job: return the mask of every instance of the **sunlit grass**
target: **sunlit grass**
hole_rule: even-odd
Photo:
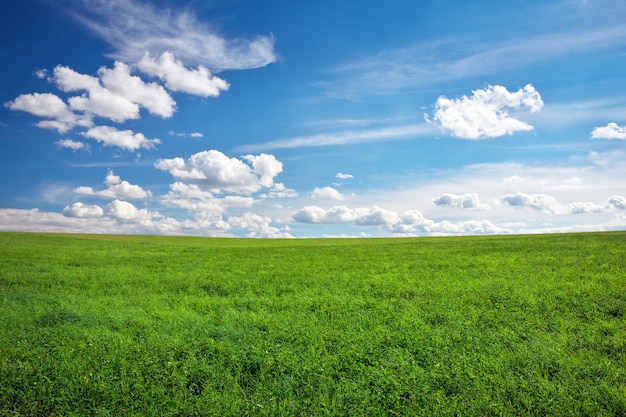
[[[309,240],[261,240],[118,236],[49,235],[0,233],[0,414],[8,416],[117,416],[122,415],[197,416],[365,416],[474,416],[491,415],[626,416],[626,233],[453,238]]]

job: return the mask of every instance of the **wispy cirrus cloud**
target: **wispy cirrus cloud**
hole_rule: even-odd
[[[623,48],[626,44],[626,27],[621,24],[601,27],[588,27],[581,30],[547,33],[521,38],[491,40],[448,38],[435,39],[400,48],[385,51],[340,65],[329,72],[338,80],[322,84],[330,96],[351,97],[366,94],[384,94],[401,92],[408,88],[418,88],[444,82],[500,73],[515,68],[523,68],[539,62],[577,54],[614,48]]]
[[[149,3],[132,0],[79,0],[83,7],[73,9],[73,16],[99,37],[113,47],[112,58],[127,63],[135,63],[142,59],[146,52],[158,56],[165,52],[171,52],[186,63],[205,66],[212,71],[218,72],[229,69],[249,69],[262,67],[276,61],[277,57],[274,51],[274,41],[272,36],[257,36],[251,39],[236,38],[227,40],[215,27],[202,21],[189,9],[161,9]]]
[[[305,147],[328,146],[370,142],[386,140],[398,140],[407,139],[424,135],[435,131],[432,126],[427,123],[386,127],[376,129],[354,130],[348,130],[321,134],[280,139],[259,144],[251,144],[238,147],[236,151],[249,152],[254,152],[264,150],[298,148]]]

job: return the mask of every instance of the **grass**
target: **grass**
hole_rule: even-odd
[[[0,416],[465,416],[626,416],[626,233],[617,233],[410,239],[264,240],[0,233]]]

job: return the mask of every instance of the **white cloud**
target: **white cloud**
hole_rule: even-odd
[[[326,209],[316,206],[306,206],[294,213],[293,218],[296,222],[313,224],[324,223],[328,224],[337,223],[352,223],[358,226],[376,226],[383,232],[404,235],[466,235],[508,233],[508,229],[499,228],[490,221],[486,220],[472,220],[455,222],[445,221],[438,222],[425,218],[418,210],[409,210],[399,214],[395,211],[383,209],[379,207],[351,209],[345,206],[336,206]]]
[[[327,199],[342,200],[346,197],[334,188],[330,187],[316,187],[310,194],[311,197],[315,199]]]
[[[196,153],[186,160],[180,157],[169,159],[160,159],[155,163],[155,167],[161,170],[169,172],[175,178],[197,184],[204,189],[214,192],[228,192],[248,194],[258,191],[262,188],[270,188],[273,184],[273,178],[282,171],[282,164],[272,155],[262,154],[257,156],[249,155],[243,157],[244,161],[228,157],[215,149]],[[243,161],[251,162],[251,166]]]
[[[458,195],[449,193],[445,193],[433,199],[433,203],[438,206],[445,206],[458,209],[473,210],[478,210],[489,209],[488,205],[481,203],[477,193],[469,193]]]
[[[122,181],[119,176],[114,175],[113,171],[109,171],[105,180],[105,184],[109,186],[106,189],[97,191],[91,187],[81,186],[73,190],[76,194],[93,196],[114,199],[144,199],[152,196],[151,192],[143,190],[140,186],[131,184],[127,181]]]
[[[169,118],[173,115],[176,103],[161,85],[154,83],[146,83],[140,77],[130,75],[131,70],[129,66],[120,62],[115,62],[113,69],[102,67],[99,71],[100,78],[104,87],[118,95],[123,97],[145,108],[151,113],[165,118]]]
[[[204,135],[202,133],[198,132],[192,132],[190,135],[191,137],[196,138],[202,138]]]
[[[247,155],[242,158],[252,164],[253,172],[258,175],[260,185],[268,188],[272,186],[274,177],[275,177],[283,171],[283,164],[272,155],[262,153],[259,155]]]
[[[528,85],[514,93],[509,92],[504,86],[488,86],[484,89],[474,90],[471,97],[463,96],[457,99],[449,99],[443,96],[439,97],[435,105],[436,110],[433,119],[440,127],[457,137],[464,139],[478,139],[502,136],[506,134],[512,134],[518,131],[524,131],[533,130],[532,126],[509,115],[509,110],[529,109],[531,113],[541,110],[543,102],[539,94],[532,85]]]
[[[100,206],[96,205],[89,205],[78,202],[66,207],[63,210],[63,215],[67,217],[88,218],[98,218],[103,216],[104,212]]]
[[[116,199],[107,206],[107,214],[115,219],[126,220],[150,221],[154,217],[160,217],[159,215],[146,209],[138,209],[131,203]]]
[[[529,207],[535,210],[553,214],[563,214],[569,211],[552,196],[541,194],[529,194],[518,192],[519,193],[505,195],[502,199],[511,206],[520,208]]]
[[[116,122],[123,122],[130,119],[139,119],[139,105],[126,98],[103,87],[97,77],[81,74],[70,68],[60,65],[54,68],[54,81],[61,90],[65,92],[71,92],[86,91],[86,94],[79,96],[73,96],[68,99],[69,107],[73,110],[88,113],[107,118]]]
[[[55,142],[55,144],[61,148],[68,148],[74,151],[87,148],[86,147],[84,143],[76,141],[69,139],[62,139]]]
[[[613,196],[608,199],[607,204],[608,205],[617,209],[624,210],[626,210],[626,197],[615,195],[617,196]]]
[[[5,103],[5,106],[14,111],[24,111],[39,117],[51,119],[42,121],[37,124],[39,127],[55,129],[60,133],[64,133],[76,126],[89,127],[93,125],[91,117],[87,115],[84,116],[73,113],[64,101],[54,94],[48,93],[34,93],[30,94],[23,94],[19,96],[13,101]]]
[[[544,33],[529,37],[526,32],[522,38],[509,38],[493,37],[485,43],[470,37],[463,38],[453,37],[435,39],[381,52],[343,65],[332,72],[341,76],[339,83],[328,83],[329,94],[333,96],[352,97],[367,94],[391,93],[417,89],[455,80],[485,78],[494,74],[509,73],[513,67],[519,69],[540,61],[547,62],[560,59],[565,56],[626,46],[626,29],[622,23],[611,25],[599,25],[578,30]],[[538,8],[543,14],[546,9]]]
[[[259,36],[252,39],[226,39],[213,27],[197,20],[196,16],[189,11],[170,9],[159,9],[149,3],[132,0],[81,0],[87,12],[74,8],[74,15],[98,36],[107,42],[114,48],[113,57],[123,62],[132,63],[139,61],[146,52],[158,56],[165,52],[171,51],[178,57],[186,62],[204,65],[212,71],[219,71],[229,69],[248,69],[262,67],[276,61],[273,37]]]
[[[248,237],[260,237],[283,238],[291,238],[293,236],[285,230],[274,227],[270,225],[271,221],[270,217],[261,216],[257,214],[248,212],[240,216],[232,216],[228,218],[228,223],[233,227],[249,231]]]
[[[66,207],[65,214],[41,211],[34,209],[30,210],[10,209],[0,209],[0,230],[13,231],[71,233],[84,233],[145,234],[183,234],[185,230],[183,224],[171,218],[159,216],[155,213],[145,216],[140,215],[133,217],[129,209],[127,215],[128,219],[122,219],[106,213],[100,217],[96,216],[99,212],[95,206],[81,206],[76,204]],[[204,234],[211,234],[209,230],[203,229]],[[120,214],[120,210],[114,210],[112,214]]]
[[[350,179],[354,178],[353,175],[349,174],[347,174],[339,172],[339,173],[336,174],[336,178],[345,179]]]
[[[157,144],[161,143],[159,139],[148,139],[141,133],[134,133],[130,130],[124,130],[120,131],[113,127],[107,126],[98,126],[88,130],[87,132],[82,133],[83,136],[94,139],[106,146],[113,146],[132,151],[142,148],[147,149],[152,149]]]
[[[626,126],[620,126],[613,122],[609,122],[606,126],[602,127],[595,127],[592,132],[591,137],[594,139],[606,139],[610,140],[615,139],[622,140],[626,140]]]
[[[520,192],[504,196],[502,200],[506,202],[511,206],[519,208],[528,207],[538,211],[546,212],[546,213],[563,215],[568,214],[578,214],[605,213],[617,209],[619,210],[626,209],[626,198],[622,196],[613,196],[608,199],[602,204],[586,201],[573,202],[566,205],[560,203],[557,199],[552,196],[541,194],[527,194]]]
[[[234,196],[216,197],[209,191],[204,190],[196,184],[186,184],[182,182],[176,182],[170,185],[170,191],[162,199],[164,204],[182,208],[195,214],[196,220],[200,220],[204,221],[209,220],[217,224],[222,221],[222,216],[229,208],[244,208],[251,207],[255,201],[252,197]]]
[[[176,60],[171,52],[163,52],[160,57],[156,58],[151,57],[148,53],[137,63],[137,67],[143,72],[149,75],[157,77],[164,81],[167,88],[171,91],[178,91],[200,96],[205,97],[218,97],[221,91],[228,90],[229,84],[224,80],[211,74],[209,70],[200,64],[197,69],[193,70],[187,69],[180,60]]]
[[[606,205],[600,205],[590,202],[574,202],[567,205],[572,214],[600,213],[604,212],[606,209]]]

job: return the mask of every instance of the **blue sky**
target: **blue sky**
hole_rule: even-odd
[[[626,6],[621,0],[489,1],[318,1],[314,2],[222,0],[6,0],[0,3],[1,51],[5,64],[0,67],[0,230],[259,237],[406,236],[566,232],[626,229]]]

